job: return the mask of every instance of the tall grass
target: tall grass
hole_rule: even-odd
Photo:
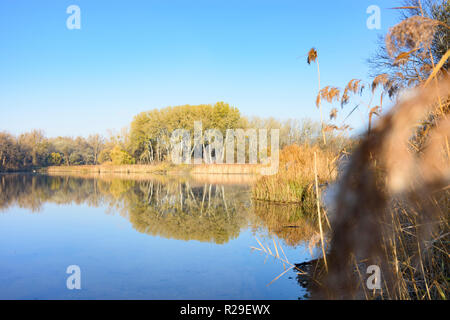
[[[301,146],[293,145],[284,148],[280,153],[280,163],[278,173],[272,176],[266,176],[259,179],[255,184],[253,190],[253,197],[258,200],[261,200],[280,203],[295,203],[300,204],[307,209],[311,209],[315,208],[315,198],[314,181],[315,177],[314,168],[311,164],[314,164],[314,154],[317,154],[317,163],[318,179],[320,184],[334,180],[336,176],[335,164],[338,158],[337,154],[327,149],[323,149],[316,145],[310,145],[306,144]]]

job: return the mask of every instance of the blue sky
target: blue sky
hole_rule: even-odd
[[[105,134],[108,128],[117,130],[129,124],[135,114],[143,111],[172,105],[211,103],[224,101],[239,108],[244,115],[281,118],[320,118],[314,103],[317,92],[316,67],[306,65],[306,53],[312,46],[318,49],[323,85],[343,86],[354,77],[368,80],[369,69],[365,61],[374,51],[378,34],[383,34],[395,23],[398,13],[387,8],[397,6],[400,2],[383,0],[303,1],[233,1],[207,1],[69,0],[38,0],[34,1],[2,0],[0,4],[0,130],[6,130],[16,134],[35,128],[42,128],[48,136],[71,135]],[[66,26],[66,8],[73,3],[81,8],[81,30],[69,30]],[[382,30],[368,30],[366,8],[371,5],[377,5],[381,8]],[[362,113],[354,113],[349,121],[356,128],[361,127]],[[348,104],[343,114],[350,111],[352,106]]]

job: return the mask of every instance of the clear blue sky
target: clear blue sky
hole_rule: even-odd
[[[34,1],[2,0],[0,4],[0,129],[17,134],[33,128],[42,128],[48,136],[69,135],[84,135],[97,132],[104,134],[108,128],[119,129],[129,124],[134,115],[142,111],[173,105],[211,103],[225,101],[239,108],[244,115],[282,118],[320,118],[314,104],[317,91],[316,67],[306,65],[306,53],[313,46],[318,48],[323,85],[344,86],[352,78],[368,79],[368,67],[365,61],[375,50],[377,35],[385,33],[396,21],[398,12],[386,9],[398,5],[397,1],[356,0],[328,1],[278,1],[212,0],[204,1],[70,0],[38,0]],[[367,7],[374,4],[382,8],[382,30],[370,30],[366,27]],[[66,7],[76,3],[81,9],[81,30],[66,29]],[[358,126],[362,116],[355,112],[350,123]]]

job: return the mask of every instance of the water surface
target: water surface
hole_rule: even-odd
[[[275,251],[273,241],[280,245],[290,262],[299,263],[310,260],[318,250],[309,248],[308,242],[314,235],[314,228],[296,207],[279,206],[255,202],[251,200],[250,186],[235,179],[216,182],[206,179],[120,176],[85,177],[20,174],[0,175],[0,299],[304,299],[308,292],[299,284],[296,272],[291,270],[272,284],[267,285],[283,271],[283,262],[250,247],[259,247],[257,239]],[[81,268],[81,290],[69,290],[65,284],[69,275],[65,271],[72,264]]]

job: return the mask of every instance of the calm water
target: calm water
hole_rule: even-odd
[[[290,262],[299,263],[310,260],[318,251],[308,249],[308,241],[314,234],[313,228],[298,208],[257,203],[251,201],[249,185],[230,181],[225,184],[205,180],[129,177],[77,177],[15,174],[0,176],[0,299],[303,299],[307,293],[297,279],[297,273],[292,270],[270,285],[266,286],[283,271],[283,262],[250,248],[259,246],[256,238],[274,249],[273,240],[280,242]],[[66,286],[67,275],[66,270],[69,265],[78,265],[81,270],[81,290],[68,290]]]

